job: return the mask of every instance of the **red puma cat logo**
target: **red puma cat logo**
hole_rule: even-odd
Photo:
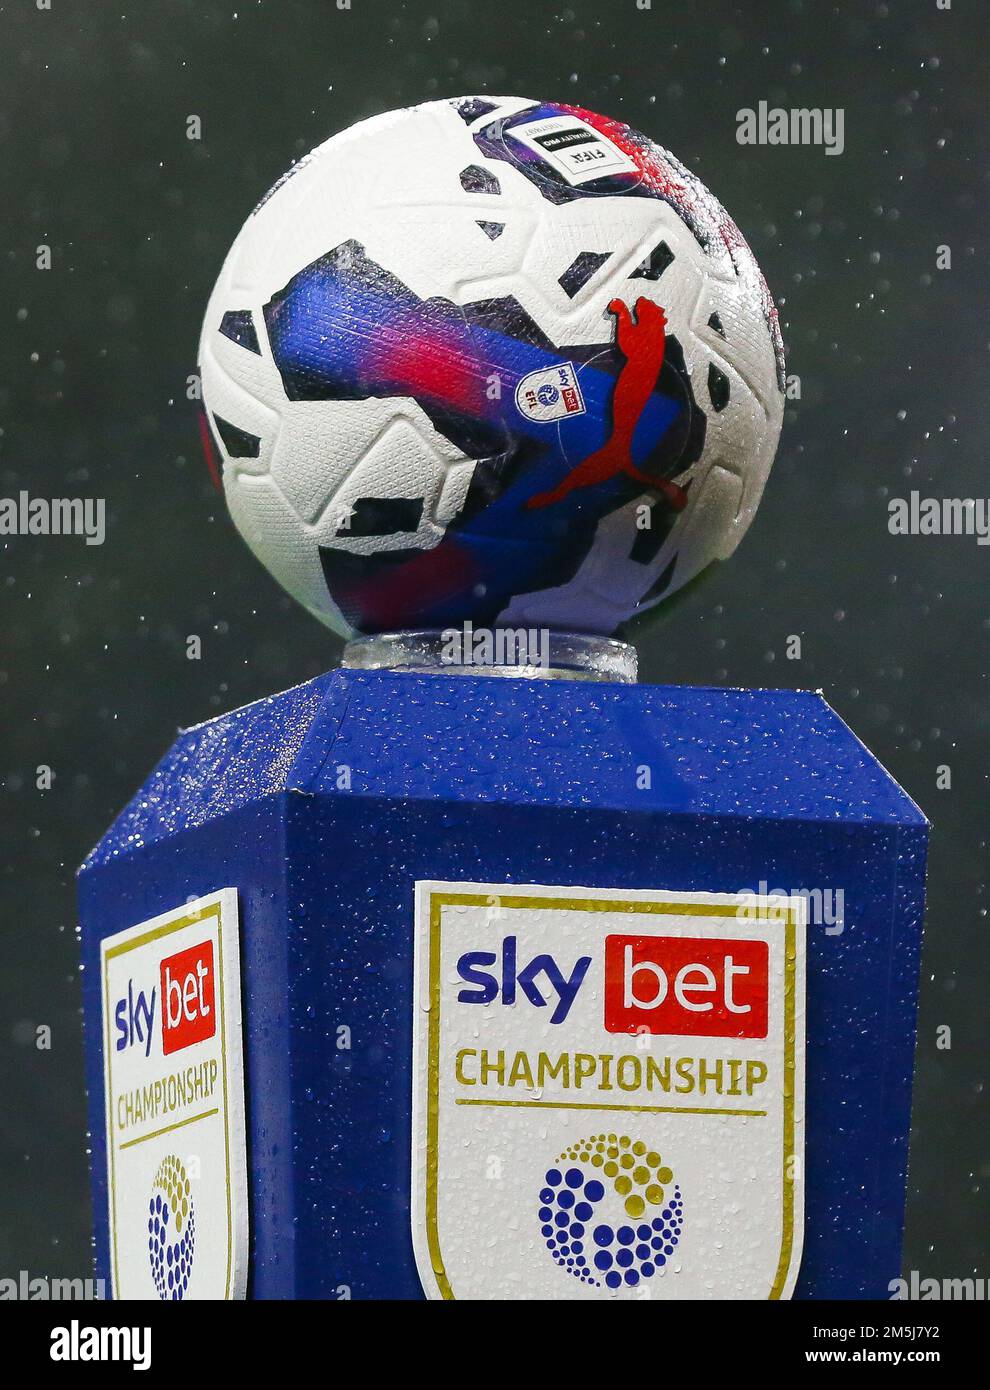
[[[528,502],[528,508],[540,508],[557,502],[574,490],[602,482],[620,474],[627,474],[651,489],[659,491],[676,510],[683,510],[687,501],[687,491],[671,481],[642,473],[632,461],[631,445],[639,419],[659,376],[664,361],[666,320],[663,308],[643,297],[636,301],[634,321],[627,304],[614,298],[607,308],[617,317],[617,344],[626,358],[613,391],[611,436],[602,447],[575,466],[556,488],[533,496]]]

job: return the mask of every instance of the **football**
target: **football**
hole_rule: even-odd
[[[485,96],[438,101],[378,116],[336,135],[290,168],[247,219],[224,264],[206,312],[199,355],[205,413],[223,461],[224,490],[234,522],[253,551],[285,588],[317,617],[345,635],[442,628],[466,622],[608,636],[732,553],[755,514],[776,448],[783,410],[783,359],[775,307],[754,256],[722,206],[675,157],[624,124],[572,105]]]

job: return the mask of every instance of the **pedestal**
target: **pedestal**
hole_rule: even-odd
[[[437,1296],[696,1297],[884,1298],[899,1273],[927,831],[923,815],[818,694],[340,670],[185,732],[81,868],[80,888],[97,1273],[125,1293],[155,1298],[173,1230],[155,1230],[155,1208],[188,1194],[196,1225],[169,1297],[246,1292],[251,1298],[411,1298]],[[577,1172],[576,1202],[595,1207],[597,1180],[613,1164],[603,1202],[631,1203],[632,1265],[620,1265],[620,1225],[603,1247],[592,1215],[582,1240],[556,1234],[559,1196]],[[171,931],[186,904],[206,899],[205,915],[159,950],[118,934],[155,919]],[[110,1230],[106,1098],[109,1065],[135,1069],[114,1074],[115,1171],[133,1190],[115,1192],[117,1255]],[[140,1098],[140,1087],[179,1073],[188,1094]],[[244,1129],[239,1139],[237,1023],[243,1028]],[[672,1057],[692,1060],[682,1073],[662,1075]],[[183,1071],[205,1059],[200,1085]],[[636,1135],[661,1135],[655,1155]],[[622,1139],[632,1156],[625,1194]],[[771,1154],[767,1175],[748,1152]],[[801,902],[809,906],[802,950]]]

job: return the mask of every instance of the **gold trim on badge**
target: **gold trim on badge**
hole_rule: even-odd
[[[427,1241],[432,1267],[443,1299],[455,1299],[445,1269],[438,1235],[438,1149],[439,1105],[440,977],[442,909],[448,906],[498,906],[502,909],[546,909],[739,918],[740,905],[588,898],[563,898],[554,896],[489,893],[430,893],[429,996],[427,1075],[426,1213]],[[785,922],[784,1041],[784,1096],[782,1168],[783,1184],[781,1255],[767,1301],[780,1300],[788,1274],[794,1242],[794,1179],[792,1169],[794,1137],[795,1023],[796,921],[793,911],[767,907],[746,920]],[[650,1107],[629,1107],[574,1105],[573,1109],[654,1109]],[[717,1111],[723,1114],[757,1114],[766,1112]],[[520,1105],[526,1102],[486,1102],[490,1104]],[[463,1101],[466,1105],[485,1102]]]
[[[114,1140],[115,1129],[112,1108],[112,1051],[110,1045],[109,991],[109,961],[133,950],[212,917],[217,919],[218,986],[224,1120],[225,1175],[227,1222],[227,1253],[225,1298],[230,1299],[232,1272],[232,1200],[230,1186],[230,1145],[227,1070],[226,1017],[224,978],[222,903],[216,902],[197,912],[163,924],[132,939],[103,950],[103,982],[104,1042],[106,1062],[106,1105],[108,1120],[108,1141],[110,1213],[112,1226],[112,1284],[114,1295],[118,1298],[117,1199],[115,1175],[115,1154],[118,1147],[122,1150],[146,1139],[158,1137],[164,1130],[118,1146]],[[168,1128],[175,1129],[215,1116],[219,1112],[215,1109]]]

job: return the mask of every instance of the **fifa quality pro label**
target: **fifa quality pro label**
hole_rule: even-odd
[[[791,1296],[801,1257],[804,1090],[804,902],[799,898],[420,881],[416,889],[416,966],[413,1149],[413,1236],[419,1274],[428,1296],[443,1298],[556,1298],[777,1299]]]
[[[226,1299],[244,1296],[247,1271],[247,1187],[236,891],[225,889],[104,939],[101,954],[110,1249],[113,1294],[116,1299]]]
[[[636,162],[603,133],[587,121],[569,113],[528,121],[510,129],[509,135],[527,147],[548,163],[573,186],[579,186],[590,181],[619,174],[639,174]]]

